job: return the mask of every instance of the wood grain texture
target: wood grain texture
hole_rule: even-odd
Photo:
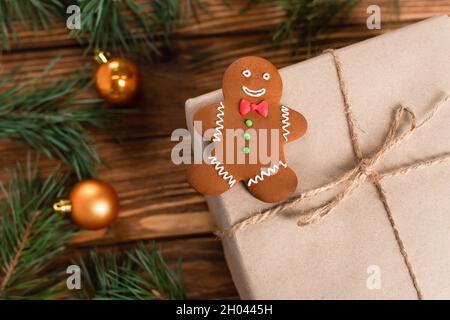
[[[172,146],[176,143],[169,140],[173,129],[185,127],[184,103],[186,99],[219,88],[223,71],[236,58],[245,55],[257,55],[269,58],[278,68],[306,59],[308,55],[306,48],[299,48],[297,55],[293,55],[289,43],[277,47],[270,41],[272,28],[284,19],[284,13],[271,3],[261,2],[245,13],[240,12],[246,1],[231,1],[231,7],[224,5],[222,0],[208,0],[209,12],[198,10],[198,19],[179,26],[171,38],[171,47],[164,49],[165,55],[151,63],[140,59],[138,54],[129,54],[139,62],[143,76],[143,88],[140,100],[106,130],[90,130],[97,149],[109,167],[101,167],[100,178],[114,185],[119,194],[122,207],[120,217],[110,229],[94,232],[82,232],[71,241],[76,250],[94,245],[123,246],[132,241],[142,239],[157,239],[170,259],[181,257],[190,298],[238,298],[223,259],[220,243],[211,235],[215,228],[203,197],[195,192],[185,181],[184,167],[174,165],[170,158]],[[323,49],[342,47],[419,20],[435,15],[450,13],[450,0],[400,0],[401,10],[397,20],[390,0],[370,1],[363,0],[352,12],[349,18],[339,26],[335,26],[325,35],[319,36],[312,44],[312,55],[320,53]],[[28,78],[38,75],[56,56],[60,60],[45,81],[55,81],[69,76],[86,65],[92,70],[95,66],[89,53],[85,53],[85,47],[69,37],[63,23],[53,26],[48,34],[38,38],[25,29],[19,30],[21,43],[14,46],[13,50],[0,56],[0,74],[17,67],[21,67],[20,76]],[[28,150],[25,146],[3,141],[0,145],[0,166],[8,167],[26,159]],[[378,4],[382,7],[383,30],[366,30],[366,9],[369,4]],[[55,161],[41,159],[41,166],[44,172],[49,172],[55,165]],[[81,100],[98,97],[93,89],[80,95]]]

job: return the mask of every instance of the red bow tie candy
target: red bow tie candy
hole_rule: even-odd
[[[267,117],[268,115],[268,103],[264,100],[257,104],[251,103],[245,99],[241,99],[239,107],[239,111],[241,115],[245,115],[251,111],[256,111],[259,115],[263,117]]]

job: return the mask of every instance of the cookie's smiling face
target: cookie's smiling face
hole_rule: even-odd
[[[243,98],[253,103],[257,103],[263,100],[267,101],[272,104],[280,101],[282,90],[282,80],[277,70],[273,64],[266,60],[259,57],[251,56],[238,59],[229,66],[225,72],[222,85],[223,93],[226,99],[233,99],[238,101]]]

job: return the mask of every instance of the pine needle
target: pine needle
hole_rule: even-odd
[[[128,52],[132,47],[140,47],[144,55],[148,55],[159,52],[155,43],[155,27],[151,25],[152,18],[150,14],[149,5],[144,6],[131,0],[114,1],[108,0],[79,0],[77,1],[82,13],[81,26],[81,30],[72,30],[71,35],[81,40],[83,36],[88,38],[88,50],[93,49],[107,50],[116,53]],[[164,16],[163,22],[168,23],[167,18]],[[172,2],[172,0],[167,1]]]
[[[151,0],[139,3],[133,0],[76,0],[69,2],[58,0],[0,0],[0,26],[2,31],[0,49],[10,50],[12,45],[20,42],[17,26],[21,25],[28,30],[33,30],[36,36],[41,32],[47,32],[52,24],[57,21],[65,22],[67,18],[66,8],[70,4],[75,4],[80,7],[81,17],[81,30],[70,30],[70,35],[83,43],[87,38],[87,51],[94,49],[106,50],[116,54],[123,54],[129,52],[133,49],[139,47],[141,53],[146,57],[159,52],[157,43],[163,40],[168,44],[169,36],[173,31],[177,23],[186,23],[192,15],[197,19],[197,8],[207,11],[207,6],[203,0]]]
[[[0,188],[3,194],[0,206],[0,299],[49,299],[56,293],[60,283],[61,275],[56,272],[44,271],[55,256],[63,251],[65,244],[72,234],[71,229],[67,227],[69,221],[52,212],[52,205],[55,200],[65,195],[69,177],[58,169],[53,172],[45,181],[41,180],[35,165],[28,159],[26,167],[18,165],[16,169],[9,172],[9,184],[0,183]]]
[[[109,0],[77,0],[82,13],[81,30],[72,30],[71,35],[83,42],[83,36],[88,38],[88,50],[107,50],[113,53],[124,54],[139,46],[141,55],[149,57],[153,54],[160,54],[158,43],[163,41],[169,45],[169,37],[178,23],[186,22],[191,15],[197,16],[197,7],[207,11],[205,3],[201,0],[188,0],[184,2],[179,0],[152,0],[147,3],[138,3],[132,0],[113,1]]]
[[[121,257],[113,253],[99,255],[96,250],[92,250],[88,258],[83,260],[73,262],[81,266],[83,278],[82,290],[78,292],[79,298],[84,299],[119,300],[142,300],[165,299],[185,299],[185,291],[179,266],[175,271],[171,270],[164,260],[160,252],[156,249],[154,245],[148,250],[141,242],[138,247],[132,251],[128,251]]]
[[[11,50],[11,44],[20,43],[20,39],[16,29],[19,24],[26,29],[31,30],[37,35],[41,29],[47,31],[50,26],[54,23],[56,19],[65,9],[62,2],[57,0],[2,0],[0,3],[0,25],[2,32],[0,46],[0,50]]]
[[[79,179],[95,176],[97,166],[101,161],[87,133],[82,124],[87,124],[100,128],[112,112],[97,105],[89,106],[74,106],[78,102],[76,98],[79,93],[91,85],[92,81],[79,74],[71,78],[52,83],[44,87],[40,84],[53,66],[52,62],[41,75],[31,80],[14,81],[14,86],[9,84],[17,73],[13,72],[4,76],[0,82],[0,139],[6,139],[17,142],[24,142],[34,149],[50,158],[56,158],[73,167]]]
[[[297,0],[275,0],[275,2],[280,8],[286,12],[286,18],[283,22],[276,26],[273,35],[273,40],[277,43],[293,38],[297,40],[297,46],[307,46],[308,55],[311,54],[311,44],[319,35],[325,33],[331,26],[335,25],[344,20],[359,1],[360,0],[305,0],[301,1]]]

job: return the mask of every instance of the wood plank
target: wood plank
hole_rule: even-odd
[[[94,244],[114,244],[123,242],[136,240],[155,239],[167,237],[176,237],[209,234],[215,230],[213,222],[208,212],[188,213],[180,215],[175,214],[165,215],[164,214],[154,215],[139,219],[128,219],[124,225],[121,220],[117,221],[111,228],[111,230],[87,231],[81,233],[73,238],[71,242],[72,245],[81,244],[85,245]],[[132,229],[127,226],[134,220],[134,226]]]

